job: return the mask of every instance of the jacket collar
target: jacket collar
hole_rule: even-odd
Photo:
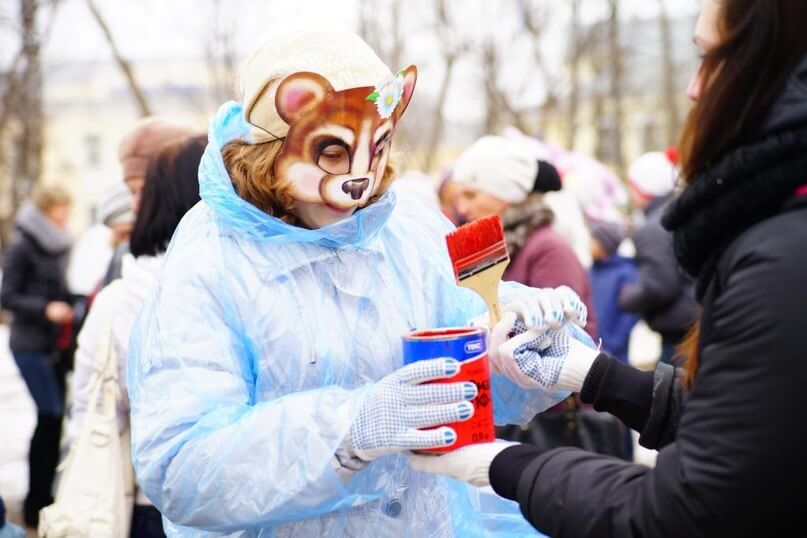
[[[663,218],[663,225],[672,232],[675,255],[683,269],[698,280],[697,293],[701,297],[715,265],[714,261],[736,237],[756,224],[783,211],[785,205],[807,178],[807,128],[799,131],[787,131],[742,147],[726,155],[712,168],[691,184],[668,208]]]
[[[244,119],[242,104],[233,101],[223,104],[209,126],[209,141],[200,166],[200,196],[226,226],[256,241],[277,244],[296,242],[313,243],[329,247],[358,246],[368,243],[383,229],[395,205],[395,194],[389,191],[376,202],[358,211],[346,219],[319,229],[306,229],[288,224],[263,212],[237,195],[225,167],[221,154],[222,147],[234,140],[250,141],[249,128]]]
[[[759,132],[759,136],[763,137],[789,130],[801,128],[807,126],[807,57],[806,55],[798,65],[789,79],[784,90],[774,103],[768,115]]]

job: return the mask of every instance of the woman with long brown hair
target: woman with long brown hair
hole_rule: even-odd
[[[661,451],[654,469],[567,447],[542,453],[531,446],[475,445],[438,458],[414,455],[413,466],[481,485],[490,483],[499,494],[519,502],[527,520],[553,537],[578,536],[802,536],[807,532],[803,519],[807,473],[807,407],[803,395],[807,374],[807,285],[807,86],[807,3],[802,0],[704,0],[695,38],[704,59],[687,92],[695,102],[682,141],[685,188],[664,217],[664,225],[673,232],[676,256],[682,268],[695,278],[703,314],[682,351],[688,368],[677,370],[661,363],[654,372],[640,372],[555,334],[552,347],[531,358],[523,354],[515,364],[562,360],[564,370],[583,372],[578,387],[583,400],[617,416],[641,434],[640,444]],[[498,354],[506,358],[514,346],[504,343]]]

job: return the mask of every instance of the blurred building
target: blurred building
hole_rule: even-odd
[[[43,181],[61,183],[73,192],[75,203],[71,226],[76,233],[86,229],[94,220],[95,206],[105,188],[121,179],[117,153],[118,142],[139,118],[139,111],[118,66],[111,59],[107,61],[83,61],[44,66],[44,130]],[[193,122],[203,130],[217,106],[210,83],[210,66],[203,60],[170,60],[140,60],[133,66],[139,84],[154,114],[166,114]],[[3,181],[11,179],[5,170]],[[14,142],[6,146],[14,151]]]

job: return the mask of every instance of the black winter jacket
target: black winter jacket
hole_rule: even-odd
[[[661,218],[672,197],[657,198],[647,207],[647,222],[632,235],[636,250],[636,261],[638,273],[638,279],[636,283],[625,286],[619,296],[619,305],[624,311],[641,315],[650,328],[664,335],[669,334],[679,337],[690,327],[697,315],[697,307],[692,280],[681,272],[675,260],[672,234],[661,226]]]
[[[807,91],[807,59],[796,72],[759,137],[726,156],[685,191],[664,217],[664,225],[674,231],[676,259],[697,281],[697,296],[702,303],[699,371],[686,398],[677,372],[661,364],[655,372],[641,373],[601,354],[586,377],[581,397],[600,410],[612,413],[640,432],[643,446],[661,449],[654,469],[566,447],[539,454],[533,447],[517,446],[506,449],[491,464],[491,486],[504,496],[518,501],[527,520],[554,538],[591,536],[598,537],[807,536],[805,485],[807,481],[807,404],[804,391],[807,373],[807,196],[792,196],[800,186],[807,184],[807,105]],[[800,120],[789,113],[802,113]]]
[[[65,283],[64,273],[67,250],[55,253],[47,251],[33,235],[27,231],[19,230],[18,237],[7,250],[4,257],[2,287],[0,291],[0,303],[3,309],[10,311],[14,316],[10,329],[10,347],[13,352],[32,352],[53,353],[56,349],[60,331],[59,326],[48,320],[45,315],[46,305],[52,301],[71,301]]]
[[[601,354],[590,372],[581,395],[597,409],[612,413],[640,432],[643,446],[661,449],[654,469],[568,447],[541,453],[523,444],[506,450],[495,459],[491,469],[492,486],[501,494],[518,501],[526,518],[539,529],[555,538],[584,536],[603,537],[806,536],[807,526],[803,517],[807,476],[807,407],[803,388],[807,379],[807,226],[807,198],[743,234],[721,257],[703,303],[700,370],[686,403],[677,372],[663,364],[653,372],[639,372]]]

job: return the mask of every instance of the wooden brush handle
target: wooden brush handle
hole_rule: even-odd
[[[482,298],[489,312],[490,326],[491,332],[502,317],[502,311],[498,299],[498,291],[502,276],[510,260],[507,260],[490,267],[483,271],[474,275],[461,280],[459,285],[473,290]]]
[[[502,310],[498,299],[488,305],[490,325],[491,331],[502,318],[503,316]]]

